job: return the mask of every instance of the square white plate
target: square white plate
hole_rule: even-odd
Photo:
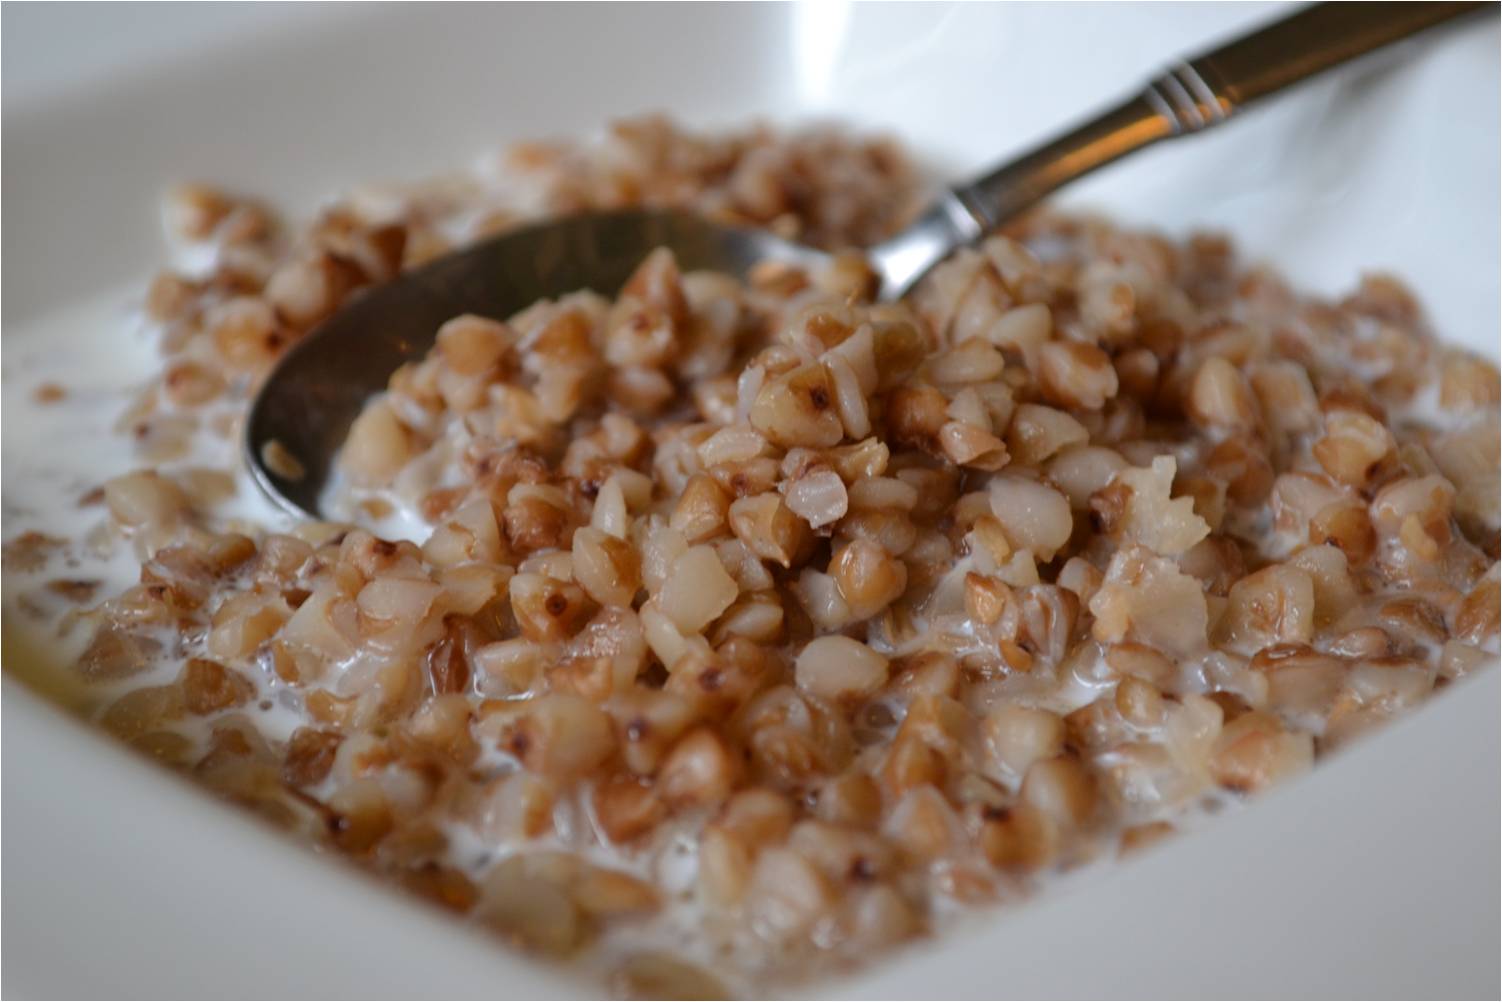
[[[357,180],[430,172],[519,137],[587,132],[613,116],[662,108],[695,125],[830,115],[897,132],[945,171],[979,168],[1133,85],[1166,60],[1277,12],[1272,5],[797,4],[194,8],[122,6],[4,11],[3,316],[7,351],[30,323],[76,300],[143,281],[161,260],[155,198],[173,179],[213,179],[301,210]],[[1286,789],[1130,863],[1066,884],[1040,900],[818,988],[830,997],[1498,995],[1499,673],[1490,669]],[[9,995],[570,997],[600,990],[528,961],[277,837],[72,722],[7,677],[3,696],[5,993]],[[1412,282],[1442,336],[1497,355],[1499,234],[1498,35],[1495,14],[1333,77],[1210,135],[1150,151],[1071,192],[1068,198],[1176,232],[1199,225],[1229,230],[1249,256],[1270,259],[1305,287],[1332,293],[1352,287],[1361,269],[1390,269]]]

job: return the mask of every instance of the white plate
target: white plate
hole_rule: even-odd
[[[617,114],[664,108],[693,123],[833,115],[895,130],[949,170],[979,167],[1135,83],[1165,59],[1268,16],[1268,5],[817,5],[553,5],[416,7],[30,10],[4,9],[3,319],[7,333],[78,298],[146,277],[160,258],[154,200],[166,182],[186,177],[217,180],[305,209],[344,185],[376,175],[414,176],[522,136],[582,132]],[[836,997],[1498,995],[1499,674],[1491,669],[1284,790],[1138,860],[1066,885],[1040,901],[821,988]],[[66,719],[6,677],[3,712],[5,995],[565,997],[599,991],[529,962],[261,829]],[[1228,229],[1251,256],[1268,258],[1307,287],[1337,293],[1368,268],[1390,269],[1412,281],[1443,336],[1498,353],[1498,47],[1495,15],[1486,20],[1336,76],[1213,134],[1146,153],[1072,192],[1069,198],[1179,232],[1194,224]]]

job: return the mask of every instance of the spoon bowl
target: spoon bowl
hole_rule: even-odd
[[[464,313],[506,318],[539,300],[587,288],[608,297],[616,293],[652,248],[670,246],[683,270],[710,269],[743,276],[759,262],[776,260],[814,270],[828,262],[828,255],[756,229],[717,225],[696,215],[674,211],[626,210],[608,213],[584,213],[517,229],[431,262],[389,283],[359,291],[320,327],[289,350],[255,399],[247,419],[245,445],[250,468],[259,485],[290,514],[317,517],[320,495],[332,471],[333,459],[364,404],[401,365],[422,358],[434,343],[437,330],[445,321]]]

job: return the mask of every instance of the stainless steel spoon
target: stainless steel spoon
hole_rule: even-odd
[[[646,254],[658,246],[670,247],[685,270],[712,269],[743,276],[756,263],[770,259],[818,268],[828,255],[758,230],[718,225],[685,212],[636,210],[564,217],[508,232],[361,292],[283,356],[253,402],[245,428],[245,454],[256,480],[277,503],[295,514],[315,516],[334,458],[359,410],[401,364],[424,356],[443,322],[463,312],[505,318],[539,299],[587,288],[606,295],[615,293]],[[1246,106],[1318,73],[1480,7],[1480,3],[1322,3],[1306,8],[1197,58],[1181,61],[1125,101],[969,184],[950,189],[907,230],[867,251],[886,299],[897,299],[940,260],[1075,179],[1148,145],[1215,126]]]

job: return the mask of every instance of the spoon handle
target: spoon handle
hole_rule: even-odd
[[[1476,3],[1317,3],[1198,57],[1177,63],[1133,97],[971,183],[955,189],[954,194],[985,231],[1010,218],[1068,182],[1160,140],[1195,133],[1219,124],[1242,108],[1319,73],[1488,4]]]

